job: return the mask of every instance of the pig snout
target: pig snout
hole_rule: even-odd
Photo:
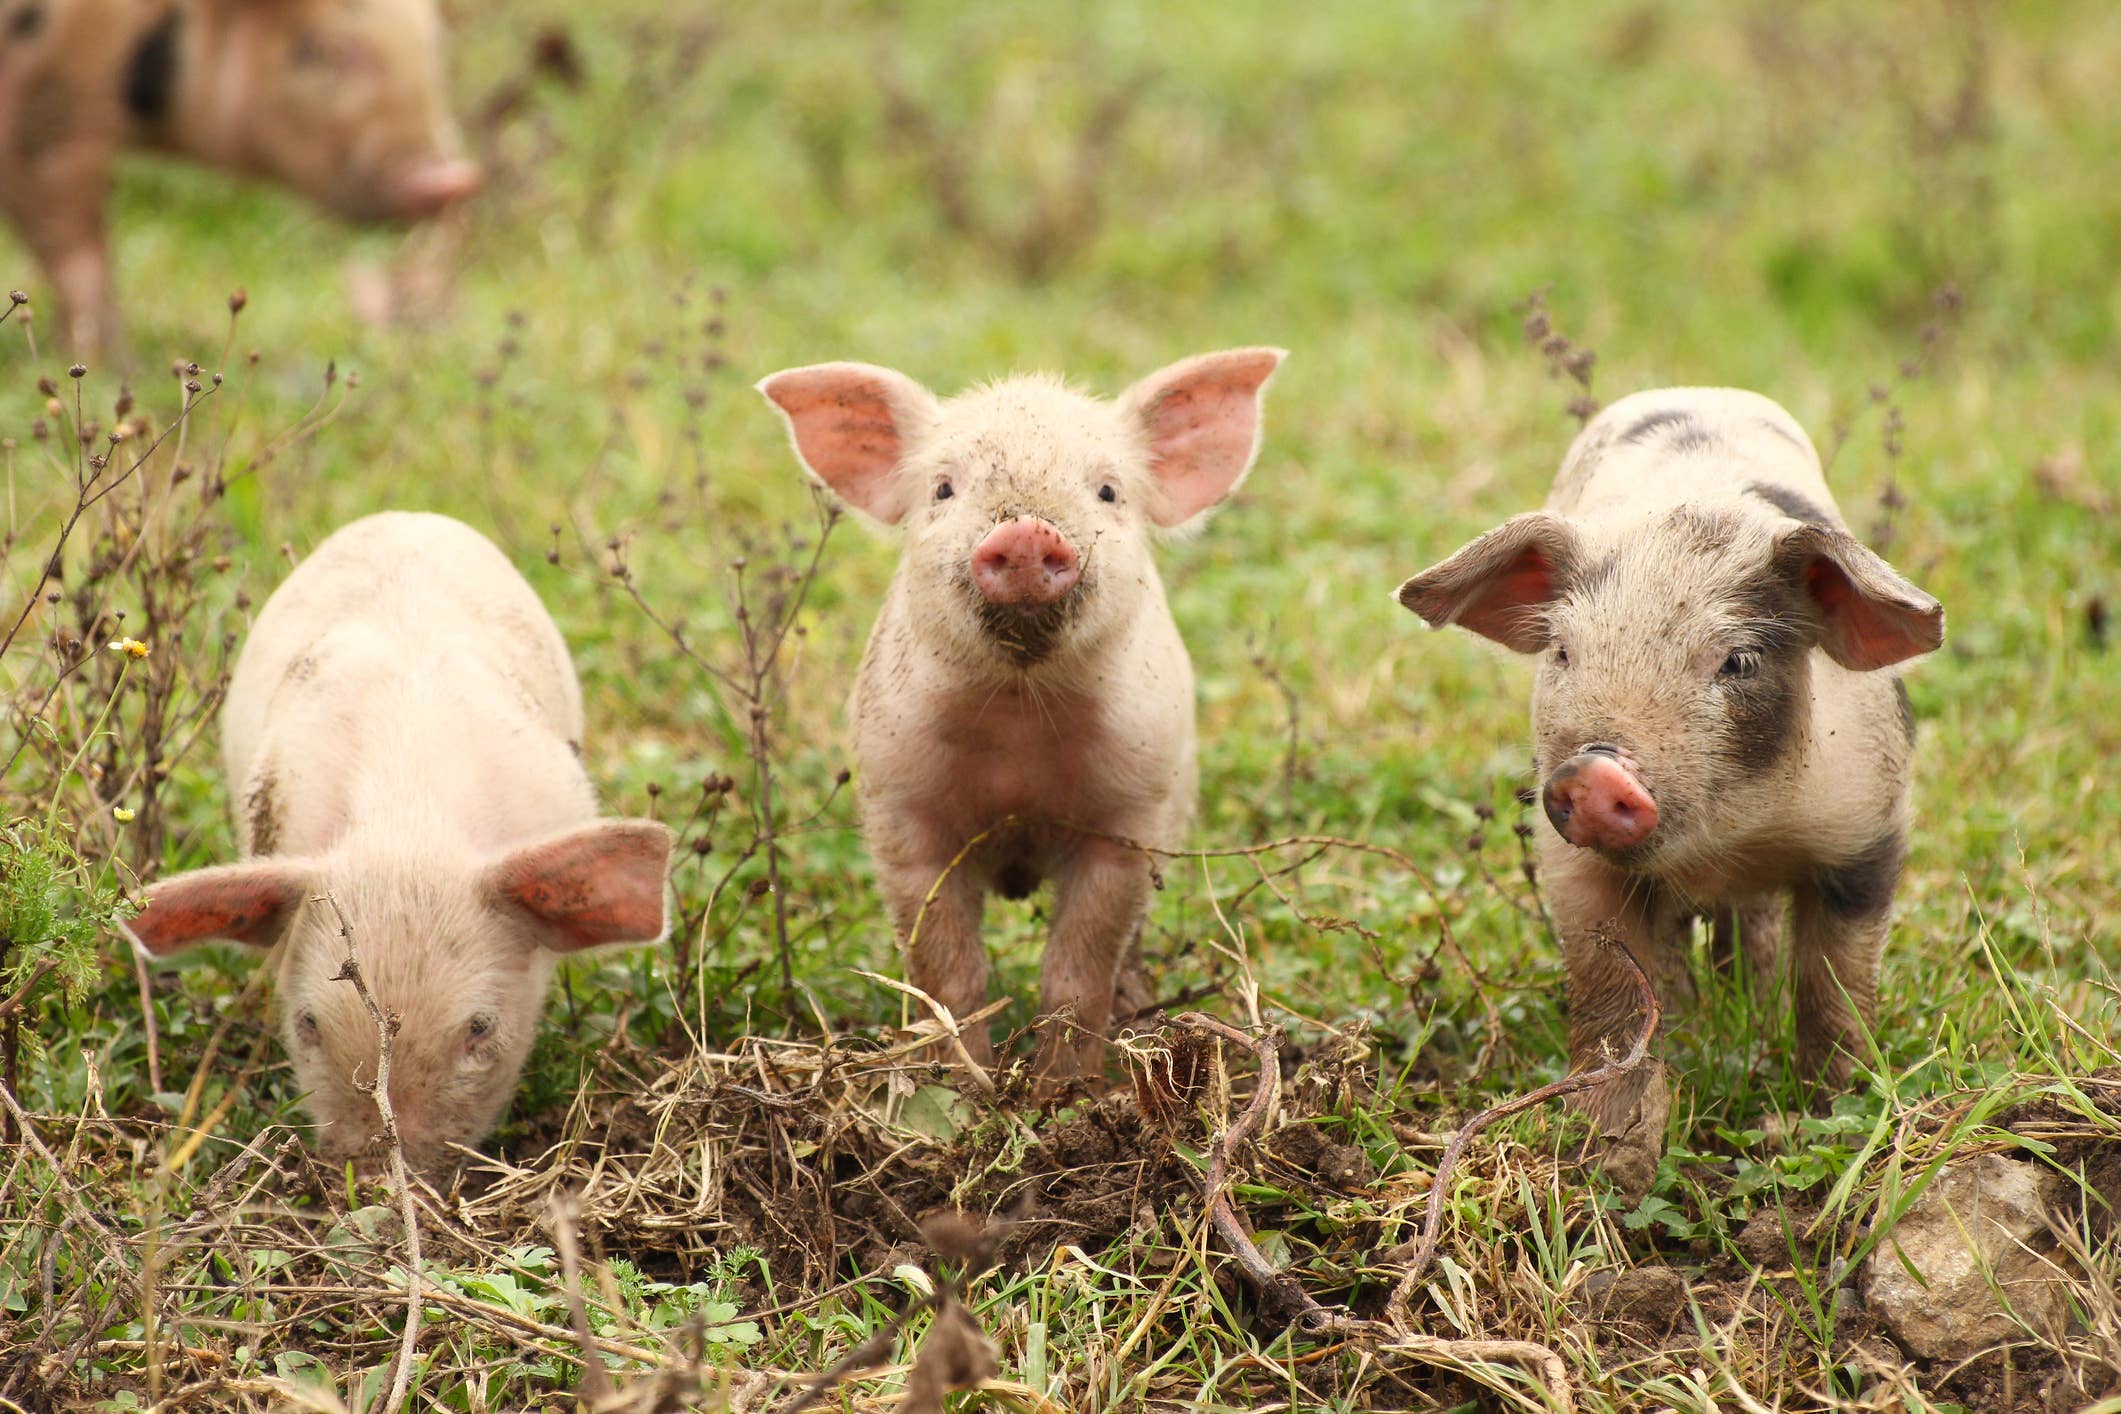
[[[1614,746],[1591,743],[1555,769],[1543,789],[1543,806],[1550,821],[1563,838],[1575,846],[1611,851],[1624,851],[1645,841],[1659,821],[1658,805]]]
[[[476,164],[462,159],[435,159],[420,163],[400,173],[391,184],[389,199],[397,215],[404,219],[421,219],[433,216],[475,194],[483,183],[483,174]]]
[[[1081,579],[1081,560],[1074,546],[1055,525],[1035,517],[1019,517],[999,524],[972,553],[971,576],[975,587],[990,604],[1033,607],[1056,603]]]

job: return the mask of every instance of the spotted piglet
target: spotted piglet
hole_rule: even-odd
[[[1012,377],[943,401],[903,374],[867,364],[837,363],[779,372],[758,385],[786,419],[802,464],[856,510],[903,533],[903,554],[861,664],[851,706],[864,835],[907,956],[909,980],[961,1017],[986,1003],[990,970],[980,928],[987,894],[1023,897],[1049,877],[1056,887],[1038,1011],[1048,1022],[1036,1068],[1048,1093],[1098,1071],[1121,959],[1137,942],[1152,890],[1151,860],[1127,842],[1176,848],[1195,802],[1195,707],[1191,667],[1152,560],[1152,536],[1193,522],[1231,493],[1251,466],[1259,441],[1261,392],[1284,354],[1259,347],[1194,357],[1146,377],[1113,402],[1087,396],[1047,377]],[[976,1060],[992,1059],[983,1027],[966,1039]]]
[[[62,298],[69,341],[84,353],[113,344],[117,325],[104,218],[114,164],[123,149],[155,150],[274,180],[353,220],[409,220],[434,214],[476,190],[480,171],[463,157],[443,86],[440,20],[433,0],[0,0],[0,208],[39,259]]]
[[[1943,609],[1847,532],[1806,434],[1782,407],[1749,391],[1674,388],[1628,396],[1593,419],[1570,449],[1544,510],[1517,516],[1400,586],[1398,599],[1434,626],[1457,624],[1537,659],[1531,711],[1543,817],[1537,848],[1568,971],[1572,1059],[1581,1068],[1627,1048],[1638,1024],[1637,987],[1596,933],[1613,930],[1670,998],[1685,990],[1684,947],[1693,918],[1710,915],[1721,941],[1737,932],[1757,977],[1779,962],[1785,910],[1800,1064],[1837,1085],[1864,1051],[1892,902],[1906,847],[1913,717],[1895,666],[1941,645]],[[1605,1131],[1624,1137],[1607,1165],[1628,1187],[1646,1187],[1661,1149],[1668,1080],[1655,1063],[1591,1092],[1586,1106]]]
[[[493,545],[468,527],[441,516],[387,512],[352,523],[324,541],[266,602],[237,664],[220,721],[243,861],[176,876],[157,884],[127,930],[138,948],[156,959],[212,938],[274,949],[278,1024],[326,1155],[353,1156],[371,1145],[381,1118],[370,1091],[380,1054],[377,1026],[341,969],[347,953],[337,911],[350,922],[362,972],[381,1008],[399,1016],[390,1091],[401,1140],[414,1163],[431,1164],[486,1135],[507,1103],[536,1034],[549,979],[560,957],[597,945],[657,941],[668,929],[665,880],[672,835],[655,821],[598,819],[593,790],[579,759],[583,722],[579,687],[562,638],[530,587]]]

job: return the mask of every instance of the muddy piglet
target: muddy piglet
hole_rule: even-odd
[[[1434,626],[1457,624],[1537,659],[1531,711],[1540,796],[1539,863],[1566,954],[1572,1058],[1580,1068],[1627,1049],[1639,1023],[1638,992],[1623,962],[1596,940],[1601,929],[1618,936],[1665,995],[1686,990],[1685,948],[1694,919],[1706,915],[1726,952],[1735,932],[1758,982],[1768,982],[1787,951],[1800,1065],[1838,1085],[1864,1053],[1892,901],[1907,841],[1913,718],[1895,666],[1941,645],[1943,609],[1847,532],[1806,432],[1779,405],[1752,392],[1673,388],[1626,397],[1587,424],[1568,453],[1544,510],[1517,516],[1400,586],[1398,599]],[[1587,1106],[1606,1131],[1624,1136],[1609,1166],[1628,1187],[1646,1187],[1661,1147],[1668,1081],[1655,1063],[1591,1091]]]
[[[1153,536],[1194,522],[1234,490],[1259,446],[1261,393],[1284,353],[1259,347],[1198,356],[1151,375],[1108,402],[1040,376],[1013,377],[943,400],[901,373],[861,363],[828,364],[776,373],[758,386],[785,418],[802,464],[858,512],[901,531],[904,550],[860,667],[851,705],[863,829],[914,983],[961,1018],[986,1003],[990,968],[980,932],[985,896],[1023,897],[1049,878],[1055,885],[1038,1014],[1047,1019],[1036,1070],[1048,1092],[1099,1069],[1121,959],[1136,946],[1152,890],[1151,860],[1124,841],[1174,849],[1192,812],[1197,781],[1192,669],[1152,560]],[[993,1055],[983,1026],[968,1045],[982,1064]]]
[[[487,1134],[505,1106],[536,1034],[548,981],[560,957],[595,945],[657,941],[665,934],[669,830],[650,820],[598,820],[592,787],[580,762],[581,696],[565,645],[533,591],[491,543],[463,524],[435,515],[387,513],[357,521],[325,540],[266,602],[238,662],[220,722],[242,862],[179,875],[155,885],[128,933],[153,958],[214,938],[274,949],[277,1021],[327,1155],[362,1152],[381,1127],[371,1092],[380,1050],[377,1028],[353,986],[338,975],[348,952],[328,893],[350,923],[362,973],[382,1009],[399,1017],[389,1095],[408,1158],[429,1165]]]
[[[153,149],[281,182],[340,215],[357,220],[409,220],[431,215],[476,190],[479,170],[463,158],[443,87],[440,22],[432,0],[0,0],[0,207],[42,264],[59,293],[71,342],[85,352],[113,342],[116,328],[105,223],[112,168],[121,149]]]

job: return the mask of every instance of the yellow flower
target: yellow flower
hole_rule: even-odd
[[[113,816],[119,823],[129,823],[135,819],[136,813],[133,809],[122,806],[117,806],[112,809]]]
[[[143,659],[150,655],[149,645],[137,639],[128,637],[116,640],[108,645],[111,651],[122,653],[134,659]]]

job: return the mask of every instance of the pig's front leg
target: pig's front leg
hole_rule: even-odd
[[[112,295],[104,207],[110,176],[110,153],[105,143],[83,138],[65,138],[38,152],[28,161],[19,188],[8,196],[7,209],[56,288],[68,344],[78,354],[104,353],[117,345],[117,313]]]
[[[985,885],[963,861],[949,871],[955,850],[932,859],[878,861],[879,877],[906,960],[907,979],[946,1008],[960,1022],[987,1002],[990,965],[981,937]],[[979,1065],[991,1067],[994,1052],[986,1023],[965,1029],[962,1039],[967,1052]],[[940,1058],[951,1059],[954,1053],[944,1050]]]
[[[1830,1086],[1846,1086],[1856,1059],[1866,1054],[1866,1039],[1875,1011],[1876,988],[1891,917],[1891,903],[1901,869],[1903,849],[1896,835],[1842,865],[1827,868],[1793,890],[1793,988],[1800,1064]]]
[[[1571,1066],[1578,1071],[1593,1069],[1627,1055],[1642,1030],[1644,998],[1632,970],[1602,938],[1610,936],[1624,944],[1655,988],[1665,1025],[1692,991],[1679,941],[1685,934],[1687,913],[1649,880],[1618,871],[1555,837],[1542,851],[1544,880],[1562,940],[1570,1017]],[[1670,1098],[1666,1069],[1653,1051],[1650,1058],[1630,1072],[1574,1097],[1574,1102],[1610,1141],[1597,1147],[1608,1175],[1633,1197],[1647,1192],[1663,1150],[1663,1131]]]
[[[1078,1079],[1095,1076],[1101,1068],[1107,1027],[1111,1021],[1118,968],[1146,913],[1152,889],[1151,863],[1139,851],[1100,839],[1084,839],[1057,873],[1053,925],[1043,964],[1040,1015],[1048,1020],[1035,1068],[1041,1089],[1049,1094]]]

